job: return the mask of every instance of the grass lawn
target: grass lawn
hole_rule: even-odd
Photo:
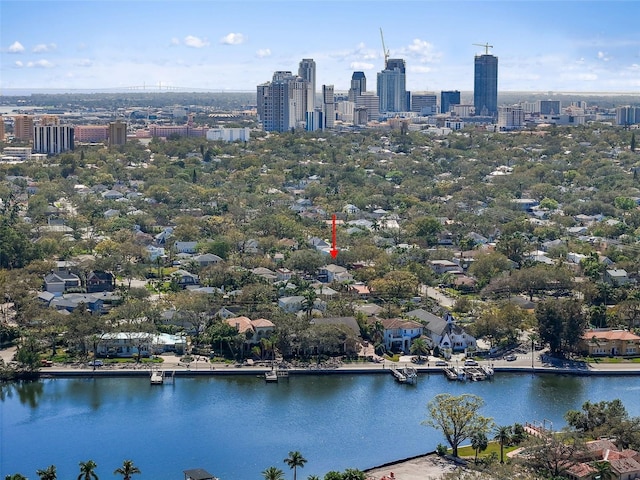
[[[494,452],[498,455],[498,459],[500,455],[500,444],[497,442],[489,442],[487,449],[482,452],[479,452],[478,459],[489,456]],[[461,457],[468,457],[472,459],[475,458],[475,452],[473,448],[469,445],[461,447],[458,448],[458,455]],[[508,452],[515,450],[519,447],[517,446],[506,446],[505,444],[504,451],[505,459]]]

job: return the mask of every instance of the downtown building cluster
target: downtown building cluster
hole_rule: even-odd
[[[400,121],[415,129],[424,124],[455,130],[461,129],[468,124],[479,124],[495,131],[508,131],[541,124],[580,125],[592,120],[605,121],[624,126],[640,124],[640,107],[628,106],[617,107],[615,114],[603,112],[597,108],[588,108],[585,102],[579,101],[563,106],[560,100],[523,101],[510,105],[498,105],[498,58],[488,52],[489,45],[483,45],[488,51],[474,57],[474,85],[472,102],[465,103],[459,90],[435,92],[407,91],[407,67],[404,59],[385,56],[384,69],[377,73],[375,90],[367,90],[367,79],[363,71],[354,71],[348,92],[334,92],[334,85],[323,85],[319,103],[317,103],[316,78],[316,65],[313,59],[302,59],[297,74],[287,71],[276,71],[271,81],[257,86],[257,114],[264,130],[277,132],[330,129],[336,126],[364,126],[384,122],[396,124]]]
[[[316,105],[316,62],[312,59],[304,59],[300,62],[297,74],[287,71],[275,71],[271,81],[257,85],[257,115],[265,131],[283,132],[302,129],[310,131],[334,127],[337,120],[355,125],[365,125],[369,122],[391,117],[418,116],[427,116],[454,111],[452,107],[461,105],[460,91],[454,90],[441,92],[439,102],[437,94],[430,92],[412,92],[407,90],[406,63],[404,59],[385,56],[384,69],[376,74],[376,91],[368,91],[366,75],[361,71],[354,71],[347,95],[335,93],[333,85],[322,85],[321,103]],[[498,72],[498,58],[492,55],[486,54],[475,57],[474,104],[463,112],[481,114],[490,120],[497,116]]]

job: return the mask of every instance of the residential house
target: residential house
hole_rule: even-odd
[[[278,268],[275,273],[276,273],[277,281],[280,282],[285,282],[291,279],[293,275],[292,271],[286,268],[282,267],[283,268]]]
[[[119,332],[104,334],[101,338],[97,346],[97,355],[101,357],[111,357],[128,358],[139,355],[145,357],[170,352],[174,352],[178,354],[184,353],[187,338],[183,335],[173,335],[164,333],[154,334],[143,332]]]
[[[199,279],[198,275],[193,274],[185,270],[179,269],[174,272],[171,276],[172,280],[176,282],[179,287],[184,288],[194,285],[199,285]]]
[[[81,287],[81,280],[77,275],[68,271],[57,271],[47,274],[44,279],[45,290],[57,296],[61,296],[64,293],[70,290],[79,290]]]
[[[457,273],[462,273],[462,269],[457,263],[447,260],[431,260],[430,263],[431,267],[437,275],[441,275],[448,272]]]
[[[463,328],[456,324],[452,315],[448,313],[443,318],[433,314],[423,309],[416,309],[405,314],[410,318],[414,317],[426,324],[425,329],[425,333],[431,340],[434,346],[438,346],[442,352],[459,352],[469,350],[474,350],[476,347],[476,339],[465,331]]]
[[[350,329],[352,333],[358,337],[360,336],[360,328],[355,318],[356,317],[332,317],[314,318],[312,321],[313,324],[320,325],[341,325],[346,327]]]
[[[614,286],[619,286],[624,285],[632,281],[628,276],[627,272],[623,269],[607,269],[604,273],[603,278],[604,282]]]
[[[356,296],[361,299],[368,299],[371,293],[369,287],[362,283],[356,283],[349,286],[348,291],[352,294]]]
[[[117,200],[123,198],[124,196],[122,193],[116,190],[107,190],[103,192],[102,191],[101,195],[103,199],[108,200]]]
[[[322,282],[330,283],[335,281],[341,283],[348,282],[353,280],[353,276],[349,273],[345,267],[340,266],[333,264],[329,264],[319,269],[317,279]]]
[[[588,330],[583,334],[580,349],[592,356],[635,356],[640,354],[640,336],[634,334],[626,330],[600,329]]]
[[[116,286],[115,277],[111,272],[99,271],[92,271],[87,275],[86,284],[86,289],[87,293],[106,292],[110,292],[114,291]]]
[[[258,267],[251,270],[253,274],[265,280],[269,283],[275,283],[278,279],[276,272],[264,267]]]
[[[419,323],[414,321],[396,318],[378,320],[383,324],[384,328],[383,338],[386,349],[392,351],[401,351],[407,353],[409,352],[413,339],[420,337],[423,333],[423,326]]]
[[[49,307],[61,311],[72,312],[82,305],[92,314],[99,314],[103,313],[104,301],[103,299],[93,294],[84,294],[76,293],[74,294],[67,294],[53,298],[49,303]]]
[[[278,299],[278,306],[283,310],[288,313],[297,313],[302,311],[305,307],[305,297],[298,295],[293,296],[282,297]],[[316,299],[313,306],[313,310],[321,312],[326,309],[326,303],[320,299]]]
[[[239,317],[232,317],[224,320],[227,324],[237,329],[239,334],[243,335],[245,338],[245,344],[246,350],[250,350],[251,346],[258,344],[264,338],[268,338],[275,332],[275,325],[269,320],[263,318],[252,320],[244,316]]]
[[[193,258],[193,259],[200,267],[204,267],[217,264],[223,260],[222,258],[217,255],[210,253],[198,255]]]
[[[197,242],[193,241],[177,241],[174,245],[174,250],[178,253],[195,254],[197,251]]]

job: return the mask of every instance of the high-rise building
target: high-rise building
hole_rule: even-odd
[[[108,139],[109,129],[108,125],[74,125],[74,141],[80,143],[93,143],[104,142]]]
[[[0,113],[0,142],[3,142],[5,138],[5,129],[4,118]]]
[[[437,113],[437,96],[435,93],[423,92],[416,92],[411,94],[411,111],[418,113],[423,116],[428,116],[433,115]]]
[[[315,108],[316,94],[316,62],[312,59],[302,59],[299,65],[298,76],[307,82],[308,82],[307,103],[305,111],[313,112]]]
[[[558,100],[539,100],[538,105],[537,112],[543,115],[561,114],[561,102]]]
[[[518,104],[519,105],[507,106],[500,106],[498,109],[498,121],[497,125],[500,130],[511,130],[521,128],[524,126],[524,112],[522,106]]]
[[[350,87],[348,100],[355,103],[356,97],[366,91],[366,77],[363,71],[355,71],[352,75]]]
[[[14,117],[14,138],[18,140],[27,141],[33,140],[33,131],[34,123],[33,116],[27,115],[19,115]]]
[[[489,54],[475,56],[474,83],[474,98],[475,114],[485,116],[494,116],[497,114],[498,70],[498,58]]]
[[[37,126],[33,127],[33,137],[34,141],[33,148],[35,152],[52,155],[58,154],[68,150],[74,150],[74,128],[69,126],[50,125],[48,126]]]
[[[379,112],[403,112],[408,110],[407,105],[405,61],[402,59],[388,59],[385,66],[385,69],[377,74],[377,94],[379,98]]]
[[[632,106],[621,106],[616,108],[616,124],[624,126],[631,125],[640,123],[640,107]]]
[[[361,92],[363,93],[356,98],[356,110],[359,110],[358,114],[358,118],[360,122],[363,108],[366,112],[367,116],[367,121],[378,120],[380,115],[379,106],[380,104],[379,97],[372,92]],[[354,122],[356,120],[354,111]]]
[[[292,75],[291,71],[276,71],[273,76],[272,81],[257,86],[257,111],[265,131],[285,132],[295,128],[303,128],[308,110],[309,83],[300,77]]]
[[[322,90],[323,107],[322,109],[324,117],[324,124],[325,128],[335,128],[335,110],[334,85],[323,85]]]
[[[59,125],[59,117],[56,115],[52,115],[46,114],[41,116],[40,115],[38,124],[42,126],[50,126]]]
[[[440,113],[450,113],[452,105],[459,105],[461,101],[460,98],[460,91],[441,91],[440,108]]]
[[[127,136],[127,125],[125,122],[118,121],[109,123],[108,138],[109,146],[122,145],[126,144]]]

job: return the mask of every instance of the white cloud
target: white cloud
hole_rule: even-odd
[[[424,40],[417,38],[408,46],[401,49],[400,53],[409,57],[417,58],[422,63],[439,61],[441,53],[436,52],[434,45]]]
[[[22,53],[25,49],[23,45],[20,42],[16,41],[14,43],[9,46],[8,51],[10,53]]]
[[[18,60],[18,61],[15,62],[15,66],[18,68],[20,68],[24,67],[24,66],[23,62]]]
[[[184,40],[184,44],[189,47],[196,48],[201,48],[205,47],[209,45],[209,42],[205,39],[201,39],[197,37],[191,35],[187,35]]]
[[[374,68],[375,66],[374,64],[365,62],[359,62],[358,61],[350,63],[350,68],[354,70],[370,70]]]
[[[35,53],[43,53],[52,51],[56,50],[57,46],[54,42],[49,44],[39,44],[34,47],[33,47],[32,51]]]
[[[246,42],[246,37],[241,33],[230,33],[220,39],[220,43],[226,44],[229,45],[238,45],[242,44]]]
[[[171,40],[171,45],[180,45],[180,40],[178,38],[174,37]]]
[[[75,62],[76,67],[77,66],[82,67],[89,67],[93,65],[93,62],[89,59],[80,59]]]
[[[268,48],[264,49],[260,49],[256,51],[256,56],[259,58],[263,58],[271,56],[272,51]]]
[[[597,55],[597,58],[606,62],[607,61],[609,61],[610,57],[608,57],[606,53],[601,51],[599,51]]]
[[[47,60],[43,59],[44,60],[40,60],[33,62],[31,62],[31,61],[27,63],[27,67],[32,68],[51,68],[55,66],[54,64]]]

